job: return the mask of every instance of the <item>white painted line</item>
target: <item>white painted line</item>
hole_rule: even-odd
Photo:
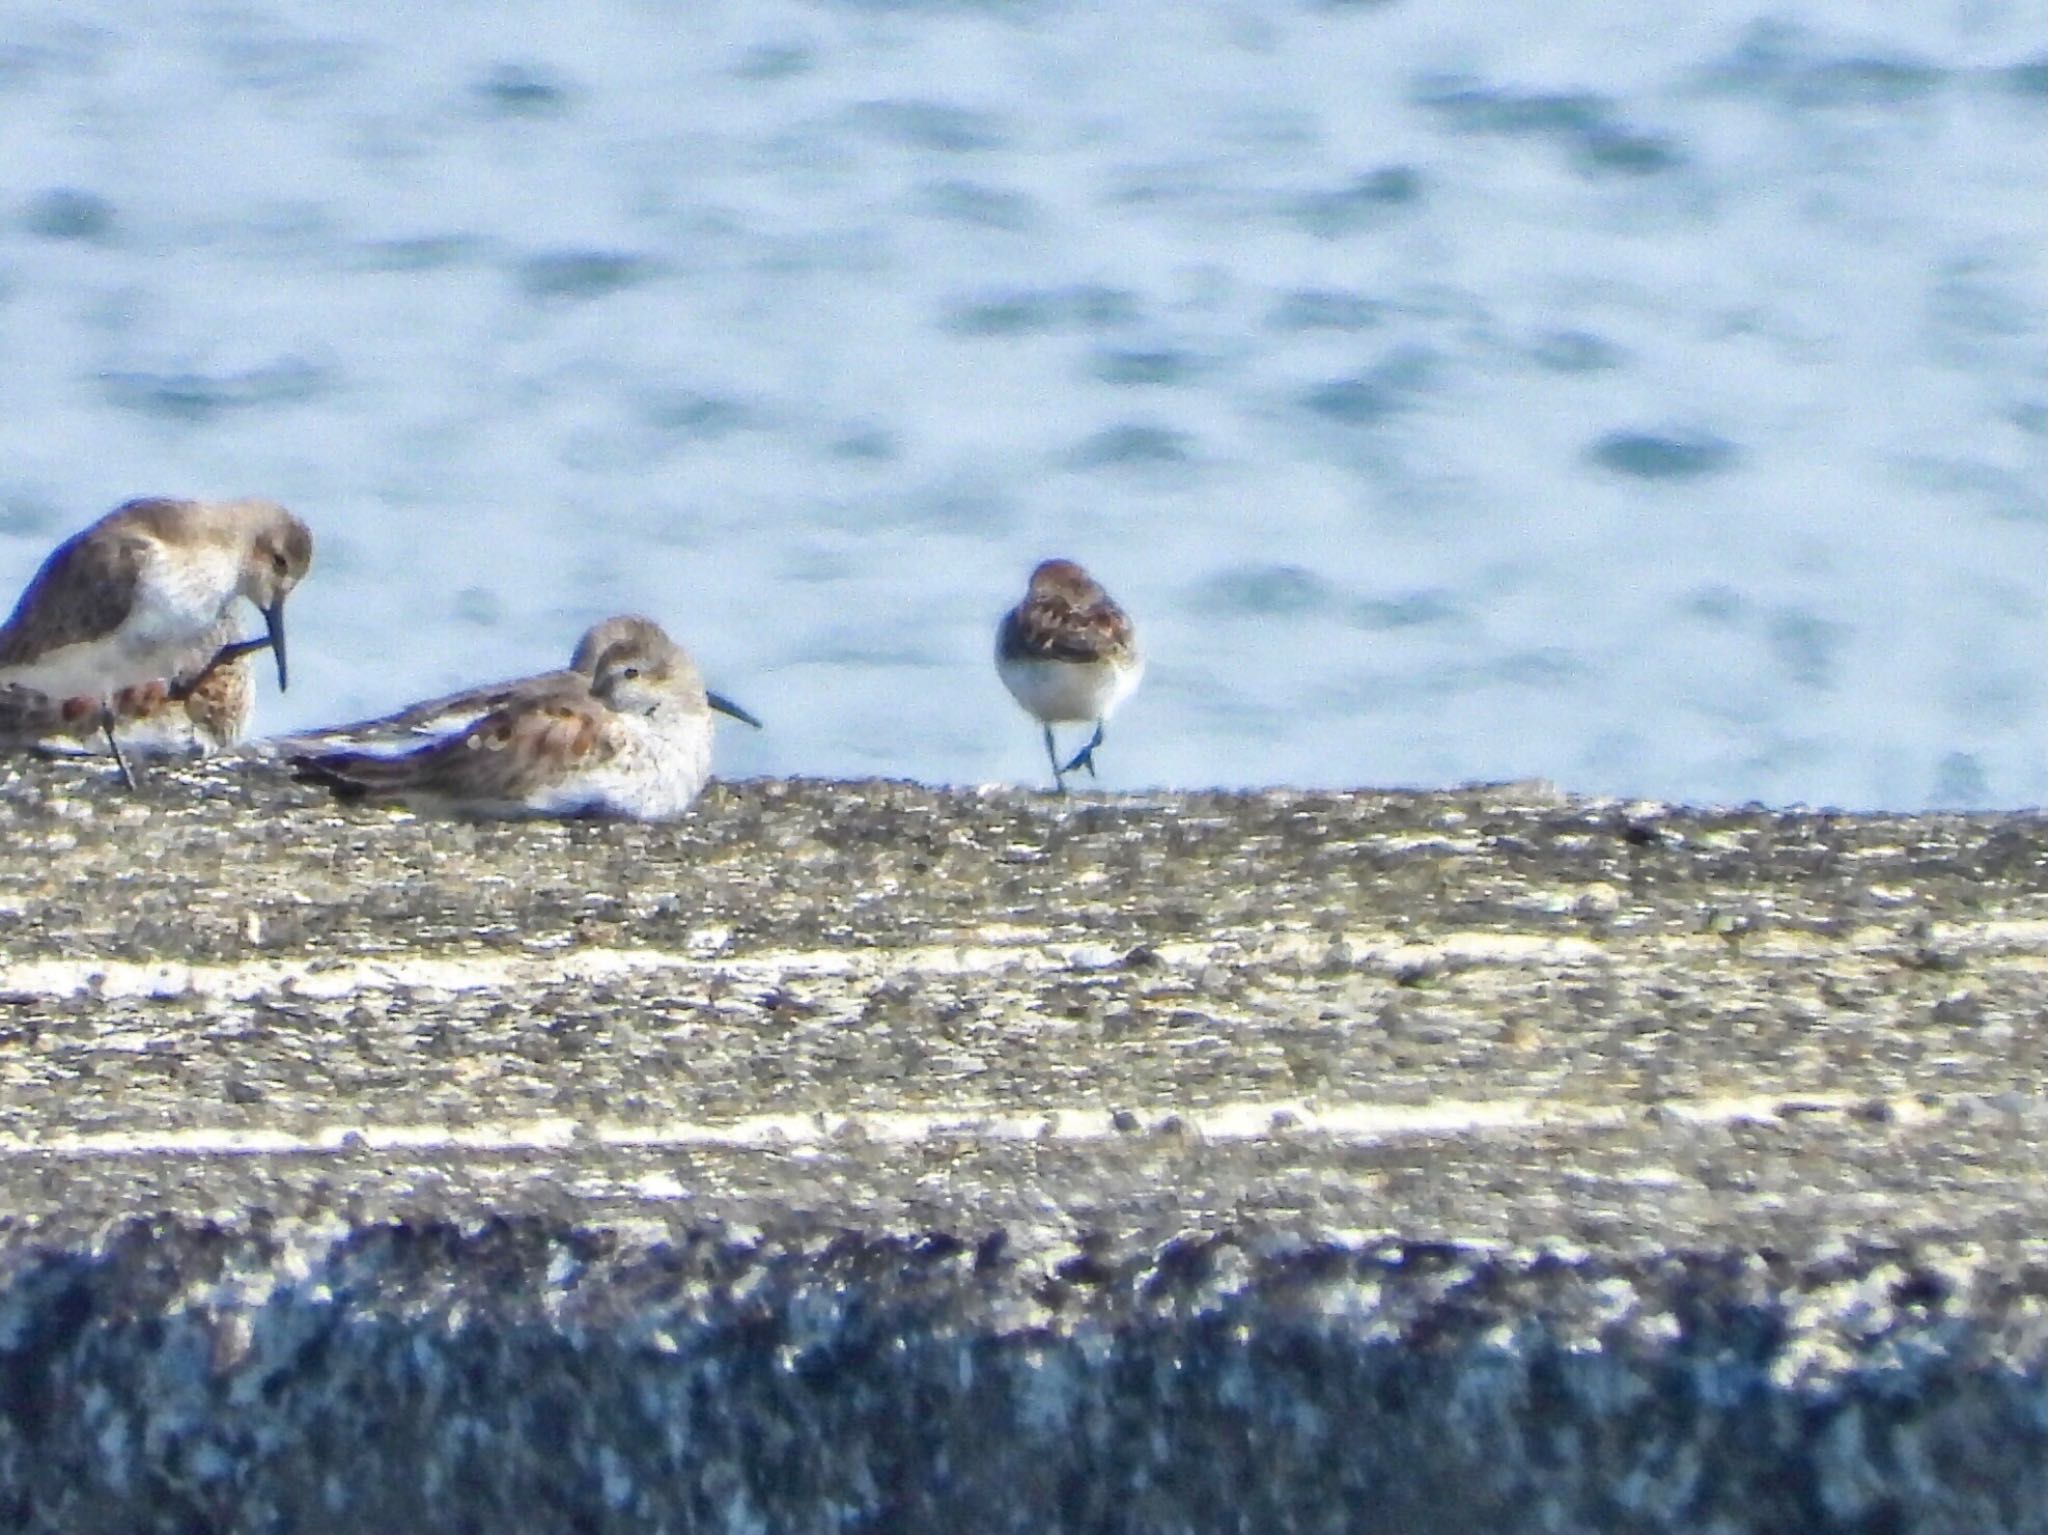
[[[458,1127],[439,1124],[334,1124],[309,1134],[207,1127],[168,1131],[109,1131],[0,1136],[0,1157],[48,1156],[109,1159],[139,1157],[343,1155],[360,1152],[514,1153],[582,1148],[637,1150],[820,1150],[836,1145],[1003,1142],[1079,1145],[1127,1140],[1132,1134],[1181,1132],[1207,1143],[1281,1142],[1314,1139],[1363,1144],[1429,1137],[1482,1137],[1551,1131],[1620,1129],[1642,1116],[1645,1106],[1502,1099],[1450,1100],[1423,1104],[1314,1106],[1293,1100],[1237,1101],[1192,1110],[1159,1105],[1118,1116],[1129,1130],[1098,1109],[995,1113],[971,1108],[834,1115],[763,1114],[716,1122],[592,1123],[553,1117]],[[1659,1110],[1694,1125],[1777,1121],[1796,1114],[1839,1113],[1871,1104],[1869,1095],[1782,1093],[1667,1102]],[[1924,1118],[1931,1112],[1910,1098],[1885,1103],[1895,1122]]]
[[[323,1001],[404,989],[446,993],[610,980],[658,972],[678,972],[769,985],[788,978],[838,975],[883,977],[906,974],[960,975],[1100,969],[1117,964],[1127,951],[1123,946],[1050,940],[1048,936],[1006,933],[995,943],[770,951],[730,956],[704,950],[577,948],[557,952],[333,960],[280,959],[209,965],[96,960],[42,960],[0,964],[0,993],[53,998],[86,995],[116,1000],[214,997],[241,1000],[280,995]],[[1451,934],[1429,943],[1388,942],[1383,934],[1283,934],[1214,943],[1171,943],[1148,946],[1162,964],[1174,968],[1293,959],[1321,960],[1340,941],[1353,967],[1397,973],[1432,963],[1514,966],[1585,964],[1608,957],[1601,945],[1577,938],[1476,932]]]
[[[117,1000],[294,997],[317,1001],[409,990],[443,994],[614,980],[672,972],[768,988],[791,979],[837,976],[875,980],[904,975],[986,975],[1104,969],[1117,965],[1128,951],[1124,945],[1056,940],[1043,931],[997,926],[964,943],[724,953],[730,932],[710,927],[688,936],[682,950],[585,947],[437,957],[403,956],[330,960],[288,957],[219,964],[142,963],[113,960],[0,960],[0,993],[37,998],[88,996]],[[1723,944],[1710,932],[1623,935],[1598,941],[1569,935],[1465,931],[1407,943],[1378,930],[1291,931],[1145,946],[1166,969],[1195,970],[1211,965],[1339,962],[1364,973],[1397,976],[1438,967],[1515,970],[1637,963],[1644,953],[1719,952]],[[2048,963],[2048,919],[1941,924],[1936,942],[1962,953],[1988,950],[1995,964]],[[1740,952],[1748,958],[1786,959],[1894,949],[1902,937],[1896,929],[1872,926],[1841,940],[1770,930],[1745,938]]]

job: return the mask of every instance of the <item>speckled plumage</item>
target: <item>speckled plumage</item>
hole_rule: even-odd
[[[670,820],[686,812],[711,774],[712,711],[694,663],[659,627],[643,620],[644,628],[610,644],[596,657],[589,680],[577,672],[515,684],[501,705],[468,726],[396,756],[358,750],[300,753],[291,759],[300,779],[329,788],[340,799],[404,805],[415,810],[474,818],[599,817],[644,820]]]
[[[1093,754],[1102,742],[1106,721],[1137,686],[1145,667],[1129,616],[1079,564],[1054,558],[1035,567],[1024,598],[1004,616],[997,630],[996,663],[1001,679],[1018,703],[1044,727],[1045,744],[1058,787],[1064,788],[1064,775],[1084,765],[1094,774]],[[1057,723],[1093,723],[1094,736],[1069,762],[1061,764],[1050,728]]]
[[[621,614],[593,624],[579,639],[567,668],[470,687],[408,705],[391,713],[279,737],[274,744],[283,751],[310,754],[349,746],[388,751],[461,732],[485,717],[528,699],[548,698],[564,688],[588,690],[600,655],[613,644],[662,632],[650,619]]]
[[[464,689],[405,706],[393,713],[276,738],[270,745],[286,753],[313,754],[349,747],[375,751],[390,751],[461,732],[488,715],[527,700],[556,696],[563,687],[586,689],[595,674],[599,658],[614,645],[625,642],[648,644],[668,643],[666,634],[655,621],[636,615],[616,615],[592,624],[579,639],[566,668]],[[758,726],[752,715],[716,692],[705,693],[709,707]]]
[[[240,743],[252,717],[255,691],[250,655],[238,655],[193,678],[194,668],[179,677],[121,688],[103,701],[111,711],[124,750],[142,756],[207,757]],[[0,686],[0,739],[14,744],[31,743],[52,754],[88,754],[104,751],[101,701],[80,697],[62,698],[18,685]],[[196,653],[210,657],[235,638],[233,623],[222,621]]]
[[[273,501],[205,501],[147,498],[127,502],[59,545],[36,572],[0,632],[0,737],[15,743],[80,737],[97,728],[110,743],[114,730],[157,719],[175,728],[181,715],[199,747],[235,738],[247,721],[249,676],[238,660],[205,670],[232,634],[231,610],[244,597],[264,612],[282,686],[286,679],[282,604],[311,565],[311,535],[301,521]],[[178,685],[199,679],[190,697]]]
[[[58,546],[34,575],[0,632],[0,681],[61,695],[92,695],[175,676],[207,658],[199,652],[238,598],[247,597],[265,610],[282,602],[311,565],[311,537],[304,524],[274,501],[250,500],[213,502],[146,497],[125,503]]]

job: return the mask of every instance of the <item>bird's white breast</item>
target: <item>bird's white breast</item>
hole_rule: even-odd
[[[577,774],[539,793],[530,803],[538,814],[596,814],[622,818],[659,821],[681,816],[694,801],[710,778],[713,730],[708,715],[696,714],[662,721],[633,715],[615,717],[607,727],[620,733],[619,751],[609,762]]]
[[[999,658],[998,667],[1003,682],[1020,704],[1037,719],[1046,723],[1084,723],[1107,719],[1136,686],[1143,672],[1142,660],[1121,666],[1109,661],[1078,662],[1031,658]]]

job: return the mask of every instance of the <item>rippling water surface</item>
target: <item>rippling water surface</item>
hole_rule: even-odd
[[[1152,665],[1102,756],[1107,785],[1436,783],[1537,773],[1589,792],[1895,806],[2048,801],[2048,5],[1372,4],[659,4],[168,7],[131,3],[0,7],[0,575],[14,591],[55,539],[130,493],[276,494],[316,525],[319,565],[294,605],[294,691],[266,699],[266,726],[295,726],[562,659],[584,622],[624,608],[660,616],[771,730],[725,737],[726,770],[1028,780],[1043,773],[1037,738],[993,678],[992,626],[1044,554],[1084,560],[1137,617]]]

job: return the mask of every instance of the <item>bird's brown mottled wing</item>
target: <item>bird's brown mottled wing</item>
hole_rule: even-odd
[[[606,707],[577,686],[564,686],[541,697],[529,697],[485,717],[466,731],[397,756],[345,751],[297,756],[291,759],[301,779],[326,785],[345,798],[391,799],[414,795],[444,797],[455,800],[516,802],[564,773],[585,769],[609,759],[613,751],[605,736]]]
[[[545,697],[561,686],[587,686],[586,679],[565,671],[477,686],[415,703],[386,715],[321,728],[281,738],[284,745],[317,748],[321,741],[403,736],[429,731],[438,724],[444,731],[461,722],[480,722],[482,717],[504,709],[528,697]]]
[[[19,742],[89,738],[100,731],[109,708],[117,725],[146,720],[171,707],[167,683],[154,682],[123,687],[106,699],[82,697],[65,698],[22,685],[0,685],[0,740]]]
[[[0,741],[11,743],[31,743],[49,736],[71,732],[73,722],[67,716],[63,701],[37,689],[13,685],[0,685]],[[100,714],[95,709],[84,721],[84,726],[97,728]]]
[[[1059,596],[1035,593],[1014,609],[1005,623],[1002,641],[1004,654],[1010,658],[1089,662],[1114,658],[1127,653],[1132,638],[1128,618],[1114,602],[1104,598],[1080,606]]]
[[[217,668],[184,698],[172,698],[170,684],[160,681],[130,685],[105,698],[62,697],[21,685],[0,685],[0,743],[19,745],[96,737],[110,708],[117,727],[152,723],[172,710],[183,709],[195,729],[219,746],[239,740],[251,707],[253,688],[244,662]]]
[[[180,703],[195,731],[218,746],[229,745],[241,739],[253,707],[254,687],[247,657],[242,657],[210,670],[186,694]]]
[[[95,524],[57,546],[34,576],[0,633],[0,666],[25,665],[67,646],[96,640],[117,629],[127,614],[149,553],[149,541],[130,530]]]

